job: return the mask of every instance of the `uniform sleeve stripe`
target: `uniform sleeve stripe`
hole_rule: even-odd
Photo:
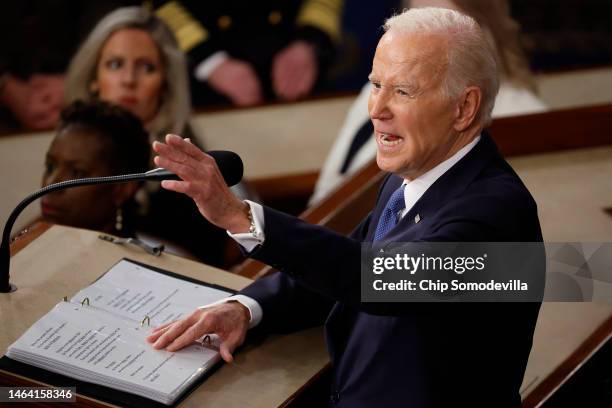
[[[177,1],[171,1],[156,10],[156,15],[160,18],[167,24],[174,34],[181,50],[187,52],[199,44],[207,40],[209,35],[206,29]]]

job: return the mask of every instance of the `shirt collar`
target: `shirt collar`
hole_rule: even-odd
[[[452,156],[420,176],[410,181],[404,180],[404,192],[405,208],[401,214],[402,218],[408,212],[434,182],[459,161],[480,141],[481,137],[479,134],[475,139],[463,147]]]

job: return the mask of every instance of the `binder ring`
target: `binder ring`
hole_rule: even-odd
[[[90,301],[88,297],[86,297],[81,301],[81,305],[84,306],[86,304],[88,306],[90,305]]]
[[[218,346],[216,346],[213,342],[213,338],[211,335],[207,334],[201,339],[199,343],[205,348],[218,352],[220,351]]]
[[[145,324],[145,322],[147,326],[150,326],[150,318],[149,316],[145,316],[141,322],[141,326],[142,328]]]

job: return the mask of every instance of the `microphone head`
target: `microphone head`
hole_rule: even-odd
[[[236,153],[229,151],[208,151],[207,154],[213,157],[226,183],[230,187],[240,182],[243,176],[243,163],[240,157]],[[173,173],[163,168],[156,168],[145,173],[145,177],[140,179],[160,181],[165,180],[180,180],[180,177]]]
[[[226,183],[230,187],[241,182],[243,175],[243,163],[239,155],[231,151],[224,151],[221,150],[217,151],[207,151],[206,153],[214,158],[220,171],[223,176]]]

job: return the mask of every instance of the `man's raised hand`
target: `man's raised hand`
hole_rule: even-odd
[[[188,140],[176,135],[170,134],[166,136],[165,143],[153,142],[153,150],[159,155],[154,158],[155,164],[177,174],[182,180],[164,180],[161,184],[163,188],[173,191],[186,194],[193,199],[202,215],[215,225],[232,233],[243,233],[249,231],[250,223],[248,213],[249,209],[247,204],[236,197],[227,186],[220,172],[214,159],[199,149]]]

